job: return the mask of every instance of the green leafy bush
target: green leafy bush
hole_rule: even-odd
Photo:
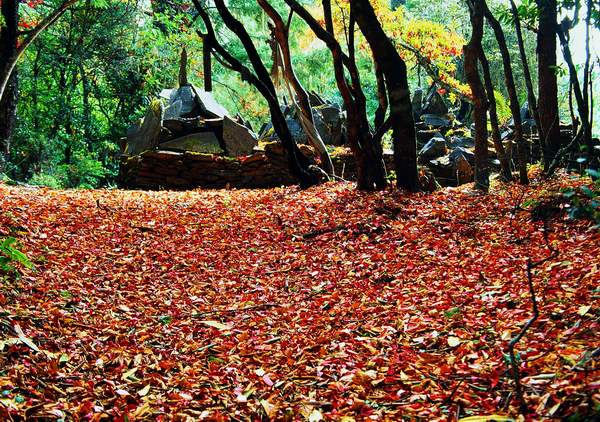
[[[578,189],[570,189],[562,193],[568,202],[568,213],[570,218],[575,219],[588,219],[596,223],[596,228],[600,228],[600,172],[593,169],[589,169],[585,172],[591,177],[594,182],[591,186],[583,186]]]
[[[11,236],[0,241],[0,276],[9,275],[18,275],[18,266],[20,266],[31,269],[35,266],[24,253],[19,250],[20,246],[17,240]]]

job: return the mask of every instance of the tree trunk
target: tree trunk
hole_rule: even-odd
[[[536,0],[539,11],[539,24],[537,36],[538,78],[538,108],[541,127],[538,130],[545,149],[544,160],[544,168],[548,169],[561,146],[560,133],[560,125],[558,105],[558,94],[556,70],[557,62],[556,50],[557,46],[557,0]]]
[[[493,15],[485,3],[485,12],[487,20],[493,30],[498,43],[503,62],[503,67],[510,108],[514,126],[514,135],[517,146],[517,157],[520,183],[524,185],[528,184],[527,163],[527,154],[523,132],[522,121],[520,111],[520,104],[518,99],[512,67],[510,55],[503,30],[499,22]]]
[[[204,90],[207,92],[212,92],[213,89],[212,84],[212,65],[211,48],[209,40],[205,37],[203,40],[203,68]]]
[[[478,61],[479,53],[482,49],[483,27],[483,22],[484,12],[481,1],[477,0],[467,0],[472,28],[472,34],[469,43],[463,47],[464,55],[464,68],[465,76],[470,87],[474,107],[473,114],[473,119],[475,127],[475,188],[487,192],[489,188],[488,150],[487,115],[487,100],[485,90],[478,71]]]
[[[375,13],[373,8],[368,0],[351,0],[351,7],[356,20],[370,47],[376,62],[380,65],[385,78],[386,85],[389,101],[390,115],[389,117],[393,132],[394,154],[395,167],[398,187],[407,189],[411,191],[419,191],[417,164],[416,136],[408,82],[406,65],[398,53],[395,47],[385,33]]]
[[[16,119],[17,102],[18,94],[18,79],[16,74],[9,66],[10,58],[13,57],[17,49],[18,31],[18,17],[19,1],[15,0],[6,0],[1,3],[0,10],[4,24],[0,29],[0,74],[2,78],[7,77],[7,83],[4,92],[0,91],[0,174],[5,171],[10,152],[10,144]]]
[[[235,33],[243,44],[256,74],[254,74],[238,60],[229,53],[217,40],[214,28],[208,14],[198,0],[192,0],[206,27],[210,46],[221,58],[220,62],[241,75],[242,79],[253,85],[267,101],[270,110],[273,127],[287,153],[292,174],[297,178],[301,187],[306,188],[319,183],[319,177],[317,173],[311,170],[308,159],[301,152],[292,137],[277,99],[275,88],[269,74],[262,61],[249,35],[243,26],[228,10],[223,0],[215,0],[215,4],[226,26]]]
[[[283,59],[283,70],[286,81],[292,86],[293,90],[290,94],[297,97],[300,110],[303,116],[298,116],[303,127],[310,142],[318,151],[322,165],[326,173],[333,175],[335,172],[331,158],[327,149],[316,129],[313,115],[308,93],[304,88],[297,76],[292,65],[291,54],[289,44],[289,28],[284,22],[282,18],[276,10],[265,0],[258,0],[259,4],[274,23],[273,31],[276,41],[275,52],[277,52],[277,45]],[[290,100],[295,101],[292,97]]]
[[[502,142],[500,129],[493,83],[487,58],[483,49],[481,49],[479,58],[483,72],[485,87],[488,99],[489,115],[492,132],[492,139],[494,146],[501,168],[501,178],[505,181],[512,181],[512,173],[510,163],[506,153],[506,151]]]

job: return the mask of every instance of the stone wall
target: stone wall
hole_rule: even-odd
[[[200,187],[209,188],[264,188],[295,184],[296,182],[289,169],[287,155],[279,142],[273,142],[264,145],[264,149],[246,157],[227,157],[218,155],[189,152],[182,152],[163,150],[146,151],[138,155],[121,157],[119,181],[121,186],[127,188],[158,189],[184,189]],[[315,157],[314,149],[303,145],[299,148],[309,157]]]

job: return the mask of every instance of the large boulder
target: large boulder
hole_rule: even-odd
[[[447,154],[447,148],[445,139],[442,137],[434,137],[419,151],[418,158],[421,163],[425,163],[433,159],[443,156]]]
[[[237,157],[240,156],[246,156],[252,154],[253,150],[258,144],[258,142],[255,134],[246,127],[239,124],[227,116],[225,116],[223,122],[223,139],[228,155]]]
[[[429,127],[439,129],[443,129],[452,127],[452,122],[448,119],[435,114],[426,113],[421,116],[421,120]]]
[[[339,106],[332,104],[327,104],[313,109],[313,112],[316,128],[325,144],[339,146],[344,144],[345,139],[345,114]]]
[[[218,139],[213,132],[203,132],[199,133],[194,133],[163,143],[158,146],[163,150],[188,151],[209,154],[222,154],[223,150]]]
[[[160,141],[163,113],[164,112],[162,102],[158,100],[152,102],[141,124],[138,129],[132,128],[127,135],[127,140],[124,153],[131,155],[139,154],[146,150],[154,149]]]
[[[448,107],[445,102],[444,98],[436,91],[438,90],[434,90],[427,96],[423,110],[423,114],[430,114],[440,116],[448,114]]]
[[[471,151],[461,147],[458,147],[449,154],[431,161],[428,163],[428,167],[431,169],[439,183],[444,186],[456,186],[474,181],[474,155]]]

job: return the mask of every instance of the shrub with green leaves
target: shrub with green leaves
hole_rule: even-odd
[[[30,269],[34,267],[33,263],[29,259],[24,253],[19,250],[20,246],[19,242],[14,237],[8,237],[0,241],[0,276],[19,276],[18,268],[21,266]]]
[[[583,186],[578,189],[570,189],[562,193],[568,201],[568,213],[570,218],[575,219],[588,219],[596,223],[596,228],[600,229],[600,171],[593,169],[589,169],[585,171],[592,179],[594,183],[590,186]]]

